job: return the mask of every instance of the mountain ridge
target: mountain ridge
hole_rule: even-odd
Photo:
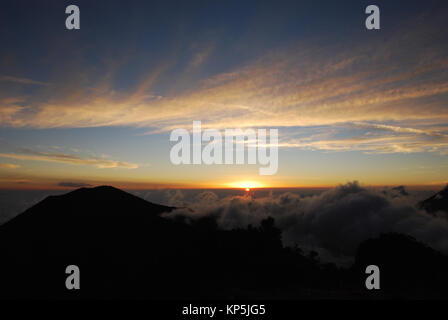
[[[445,188],[438,192],[432,196],[418,203],[419,208],[424,210],[433,215],[435,215],[437,211],[438,212],[443,212],[448,215],[448,185],[446,185]]]

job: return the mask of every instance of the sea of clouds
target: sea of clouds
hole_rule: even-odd
[[[297,245],[305,250],[313,250],[318,252],[322,260],[342,263],[348,263],[352,260],[357,248],[362,241],[386,232],[397,232],[407,234],[440,251],[448,254],[448,219],[441,217],[434,217],[417,208],[416,204],[431,192],[409,192],[403,187],[380,189],[364,188],[355,181],[323,191],[317,191],[306,194],[292,191],[276,192],[271,191],[259,196],[251,193],[235,195],[222,193],[216,190],[191,192],[182,190],[153,191],[142,196],[148,200],[157,199],[166,204],[183,207],[165,215],[167,217],[183,216],[192,219],[208,216],[214,217],[222,229],[244,228],[249,225],[258,226],[262,220],[270,216],[274,218],[277,226],[281,229],[284,244],[290,246]]]

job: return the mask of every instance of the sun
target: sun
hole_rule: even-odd
[[[259,188],[263,188],[264,186],[263,184],[257,181],[238,181],[230,183],[229,182],[229,187],[234,188],[246,189],[245,190],[245,191],[249,191],[252,189]]]

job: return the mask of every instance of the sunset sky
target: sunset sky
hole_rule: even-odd
[[[372,1],[183,1],[179,3],[167,1],[7,1],[0,3],[0,188],[55,188],[70,185],[110,184],[125,188],[182,187],[306,187],[330,186],[354,180],[366,185],[442,185],[448,182],[448,8],[445,1],[374,1],[381,9],[381,30],[368,31],[365,27],[365,9]],[[259,176],[259,165],[173,165],[170,161],[170,132],[177,128],[191,129],[193,120],[201,120],[204,128],[279,128],[279,165],[277,175]],[[81,12],[81,30],[65,29],[65,6],[77,4]]]

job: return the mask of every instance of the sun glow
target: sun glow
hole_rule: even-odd
[[[262,183],[255,181],[236,181],[238,182],[233,182],[229,184],[229,187],[234,188],[239,188],[247,190],[245,191],[250,191],[250,189],[258,188],[262,188],[265,187]]]

